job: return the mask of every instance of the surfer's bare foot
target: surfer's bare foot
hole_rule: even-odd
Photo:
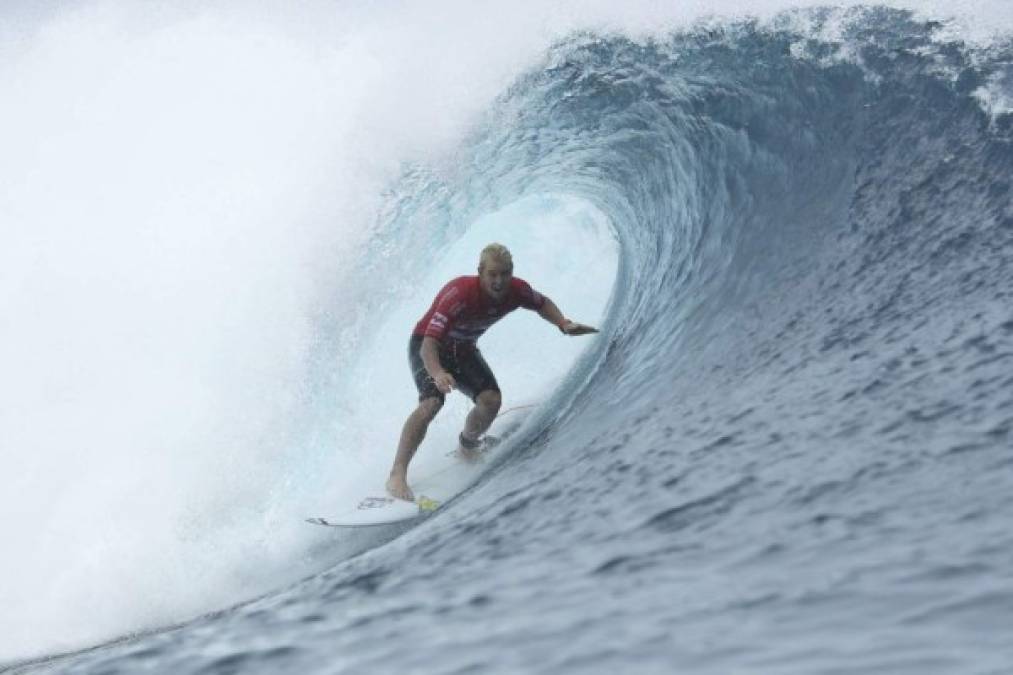
[[[476,463],[481,457],[481,453],[475,449],[469,449],[459,445],[457,452],[457,456],[464,461],[468,463]]]
[[[414,501],[415,497],[408,485],[405,474],[392,471],[386,485],[387,492],[393,497],[407,501]]]
[[[482,443],[480,439],[467,437],[463,431],[459,436],[459,442],[457,451],[457,455],[464,461],[469,463],[473,463],[480,459]]]

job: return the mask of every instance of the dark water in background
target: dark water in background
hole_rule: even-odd
[[[984,86],[1010,94],[1012,48],[1009,43],[974,49],[940,38],[938,27],[890,10],[852,12],[836,37],[822,32],[824,13],[787,14],[771,25],[715,24],[644,44],[616,36],[580,35],[552,50],[544,68],[519,79],[471,143],[454,178],[415,170],[391,204],[376,244],[406,254],[433,235],[421,226],[436,211],[458,224],[527,194],[562,193],[588,199],[611,219],[622,247],[620,278],[598,350],[481,484],[417,529],[363,535],[365,553],[276,594],[179,627],[18,670],[84,673],[384,672],[1013,673],[1013,256],[1013,115],[987,115],[976,95]]]

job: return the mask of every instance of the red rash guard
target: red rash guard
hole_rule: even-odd
[[[515,277],[511,279],[508,293],[502,302],[496,303],[482,293],[478,276],[462,276],[451,281],[440,291],[431,307],[414,328],[413,335],[432,337],[442,342],[446,339],[474,343],[492,325],[507,314],[520,307],[532,310],[540,310],[547,298],[533,289],[526,281]]]

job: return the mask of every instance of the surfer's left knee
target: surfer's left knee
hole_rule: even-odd
[[[496,414],[500,409],[502,400],[501,393],[496,390],[486,390],[479,393],[476,399],[476,404],[482,407],[491,413]]]

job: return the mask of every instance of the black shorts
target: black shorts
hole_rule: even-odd
[[[451,341],[446,344],[441,343],[438,354],[441,365],[454,377],[457,389],[473,400],[483,391],[490,390],[500,391],[494,375],[478,349],[473,343],[462,343]],[[412,335],[408,351],[410,367],[418,391],[420,401],[432,397],[438,397],[442,403],[446,396],[440,392],[426,370],[420,352],[424,336]]]

